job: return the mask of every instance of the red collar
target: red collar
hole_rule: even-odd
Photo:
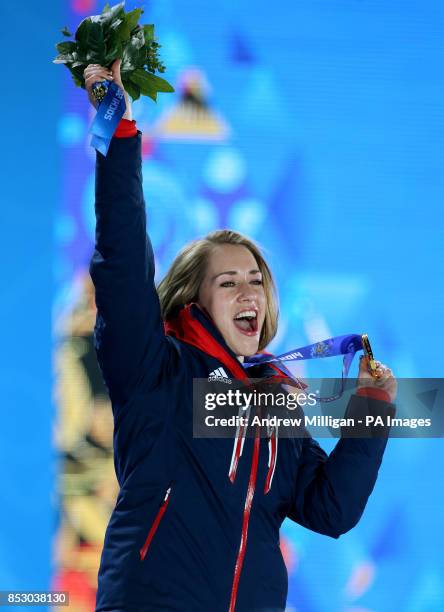
[[[191,303],[182,308],[174,319],[164,323],[165,333],[198,348],[207,354],[217,359],[227,367],[234,377],[241,380],[248,381],[249,379],[244,369],[241,364],[233,354],[218,341],[207,327],[211,327],[215,324],[200,310],[197,304]]]
[[[190,303],[181,309],[175,318],[164,323],[165,333],[172,336],[197,348],[221,362],[231,373],[237,379],[242,380],[248,384],[251,379],[235,355],[226,344],[223,338],[210,317],[195,303]],[[254,378],[263,378],[271,382],[285,382],[298,388],[306,388],[307,385],[300,380],[295,378],[286,370],[280,368],[274,364],[258,364],[256,368],[251,369],[250,374]],[[272,353],[262,353],[265,355],[273,356]]]

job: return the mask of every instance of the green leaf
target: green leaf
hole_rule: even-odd
[[[76,62],[69,66],[68,65],[69,70],[79,78],[83,81],[83,74],[85,67],[86,69],[86,64],[81,64],[78,62]]]
[[[104,41],[102,25],[96,22],[90,24],[88,32],[87,45],[88,51],[87,55],[87,59],[102,65],[104,60],[105,50],[105,45]]]
[[[110,6],[108,2],[107,2],[104,7],[102,11],[102,15],[103,15],[109,11],[110,11]]]
[[[117,19],[123,17],[125,13],[124,8],[124,2],[115,5],[110,8],[108,3],[104,8],[101,15],[101,21],[103,25],[107,27],[111,27],[112,23]]]
[[[53,61],[54,64],[68,64],[72,62],[72,55],[68,54],[60,54],[56,56],[56,57]]]
[[[76,75],[72,74],[72,77],[74,82],[76,86],[84,88],[84,84],[83,84],[82,80],[79,79]]]
[[[68,54],[73,53],[76,49],[77,46],[75,42],[71,41],[65,41],[57,44],[56,47],[57,51],[61,54]]]
[[[119,18],[118,18],[109,25],[109,28],[111,32],[116,32],[118,29],[121,23],[123,23],[123,19]]]
[[[109,64],[116,59],[122,57],[123,50],[122,45],[119,39],[117,34],[114,30],[110,30],[105,37],[105,65]]]
[[[138,86],[142,94],[150,97],[156,101],[157,99],[157,91],[147,76],[149,74],[144,70],[140,68],[130,73],[129,77],[132,83]]]
[[[145,45],[145,41],[144,32],[142,28],[140,28],[140,29],[133,33],[130,40],[130,44],[136,48],[136,49],[140,49],[144,47]]]
[[[142,28],[132,36],[130,40],[123,44],[123,50],[121,55],[122,59],[122,70],[129,72],[138,68],[142,68],[146,62],[146,48],[144,42],[144,34]]]
[[[154,24],[145,24],[143,25],[144,37],[147,44],[150,41],[154,40]]]
[[[138,24],[140,17],[143,12],[143,9],[137,8],[126,14],[122,22],[119,26],[117,30],[120,40],[125,41],[130,37],[131,32]]]
[[[72,35],[72,34],[68,29],[66,25],[65,27],[61,29],[61,33],[65,36],[67,37],[71,37]]]
[[[104,60],[104,65],[107,66],[113,62],[115,60],[121,57],[122,55],[122,45],[119,40],[117,43],[116,43],[112,46],[107,46],[106,52]]]
[[[136,100],[140,98],[140,89],[138,86],[127,79],[122,79],[122,82],[127,93],[131,96],[133,100]]]
[[[122,57],[122,61],[121,70],[124,72],[129,72],[138,68],[139,54],[139,50],[132,45],[127,45],[123,47]]]
[[[89,27],[91,26],[91,22],[90,18],[85,18],[80,24],[76,31],[75,36],[76,41],[78,42],[80,46],[85,47],[87,46]]]
[[[81,65],[83,66],[74,67],[69,65],[67,66],[71,73],[75,84],[83,88],[85,88],[84,77],[83,79],[83,74],[84,68],[87,66]]]
[[[77,50],[72,53],[73,61],[74,62],[79,62],[85,65],[86,66],[88,62],[87,61],[87,54],[82,50],[78,48],[77,49]]]
[[[156,91],[161,92],[171,93],[175,91],[173,87],[164,79],[160,77],[149,72],[145,72],[146,75],[156,90]]]

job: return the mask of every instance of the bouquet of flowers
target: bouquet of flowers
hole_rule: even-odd
[[[107,4],[100,15],[87,17],[81,22],[74,35],[74,41],[65,40],[55,45],[59,55],[53,61],[57,64],[65,64],[71,73],[75,84],[80,87],[85,88],[83,73],[88,64],[97,64],[109,68],[116,58],[122,59],[121,74],[124,87],[134,101],[142,95],[148,96],[156,102],[158,92],[174,92],[174,88],[164,79],[155,74],[166,71],[159,57],[160,44],[155,40],[154,25],[142,25],[138,23],[143,11],[140,7],[125,13],[123,2],[111,7]],[[66,27],[61,30],[63,35],[68,38],[73,36]]]

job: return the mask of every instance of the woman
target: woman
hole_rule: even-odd
[[[317,532],[337,538],[357,524],[373,488],[387,439],[340,439],[329,457],[311,437],[280,440],[278,455],[274,446],[257,437],[244,439],[242,449],[233,448],[233,439],[194,439],[192,433],[192,378],[206,378],[217,370],[220,375],[249,382],[241,362],[265,347],[276,333],[277,313],[270,270],[255,245],[235,232],[220,231],[183,249],[159,288],[155,289],[153,251],[147,236],[141,172],[141,137],[131,119],[131,107],[127,96],[127,111],[113,138],[107,157],[97,154],[96,179],[96,246],[90,269],[96,292],[97,316],[95,335],[97,355],[113,405],[115,465],[120,491],[106,534],[100,569],[96,612],[175,610],[185,612],[284,611],[288,577],[279,546],[279,528],[286,517]],[[389,414],[397,384],[389,369],[379,364],[379,389],[366,390],[371,379],[365,359],[361,361],[358,381],[361,388],[348,405],[348,412],[366,410]],[[112,78],[121,88],[120,61],[114,62],[112,72],[93,64],[85,70],[86,87],[90,95],[93,82]]]

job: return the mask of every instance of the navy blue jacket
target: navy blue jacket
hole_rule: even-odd
[[[96,353],[113,406],[115,468],[120,490],[106,533],[99,574],[96,612],[150,612],[160,610],[187,612],[233,612],[284,611],[287,592],[287,573],[279,545],[279,529],[286,516],[313,531],[337,538],[358,523],[375,482],[387,439],[340,439],[329,457],[312,438],[281,439],[271,487],[265,494],[266,481],[270,479],[268,440],[246,438],[234,480],[227,477],[233,452],[233,439],[194,439],[192,433],[192,378],[205,378],[222,365],[228,376],[236,377],[240,364],[212,323],[195,305],[188,309],[188,316],[220,349],[219,355],[172,335],[166,335],[154,282],[154,262],[151,244],[146,234],[146,216],[141,177],[141,133],[134,137],[113,139],[107,157],[97,154],[96,177],[96,246],[90,269],[96,292],[97,318],[95,329]],[[368,404],[376,403],[380,413],[383,402],[353,395],[348,410],[370,409]]]

